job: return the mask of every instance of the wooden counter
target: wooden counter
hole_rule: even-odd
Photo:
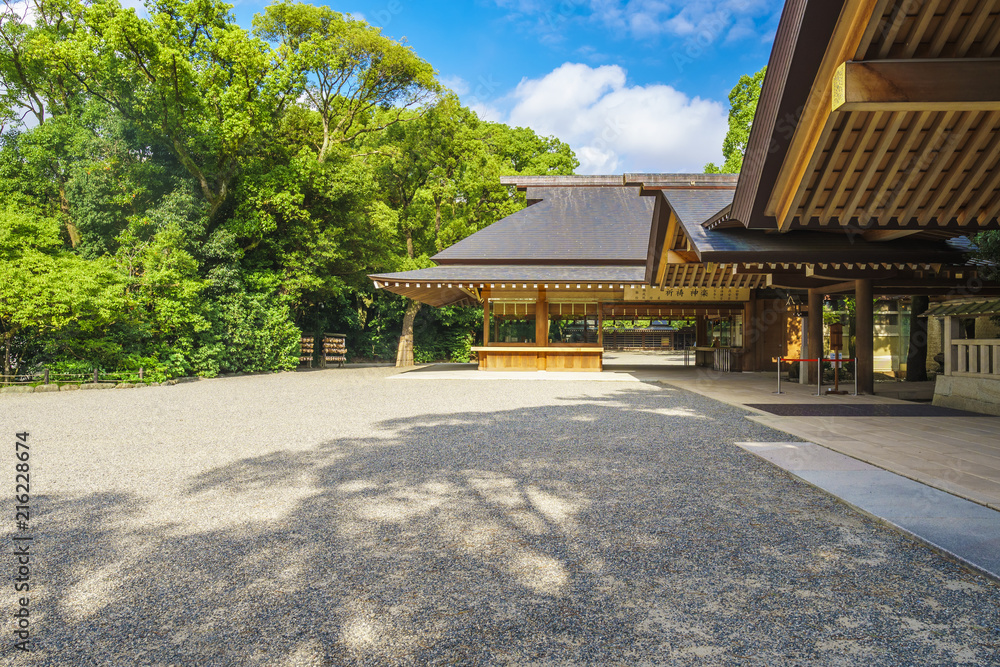
[[[552,346],[548,347],[527,345],[517,346],[499,346],[471,347],[472,351],[478,354],[480,370],[527,371],[549,370],[554,371],[587,371],[594,372],[603,370],[603,347],[592,347]]]

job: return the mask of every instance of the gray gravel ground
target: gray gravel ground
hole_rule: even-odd
[[[213,665],[552,664],[857,665],[1000,664],[1000,587],[963,570],[734,446],[735,441],[788,441],[789,437],[747,421],[742,411],[678,389],[653,384],[522,381],[433,381],[392,378],[393,369],[374,368],[216,379],[167,388],[0,396],[0,432],[8,439],[5,489],[14,486],[13,432],[30,430],[34,544],[32,623],[39,650],[27,657],[12,650],[10,613],[4,613],[0,659],[6,664],[71,665]],[[10,581],[0,593],[2,609],[15,608]],[[2,527],[8,555],[13,517]]]

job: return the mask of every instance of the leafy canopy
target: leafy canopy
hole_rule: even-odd
[[[728,118],[729,128],[723,144],[723,153],[724,161],[721,167],[709,162],[705,167],[705,173],[720,173],[735,174],[740,172],[749,140],[749,136],[767,67],[766,66],[753,75],[743,75],[729,95],[731,105]]]

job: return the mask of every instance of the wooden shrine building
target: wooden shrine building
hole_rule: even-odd
[[[601,369],[604,318],[696,319],[699,346],[707,346],[707,322],[728,321],[728,339],[712,347],[713,364],[723,370],[766,370],[786,349],[799,321],[809,359],[823,355],[823,295],[855,294],[859,386],[864,393],[873,391],[873,296],[878,295],[982,296],[1000,293],[996,286],[985,284],[968,258],[970,234],[1000,227],[1000,82],[996,60],[1000,46],[1000,0],[928,0],[916,4],[873,0],[788,0],[777,32],[741,175],[627,174],[621,176],[513,177],[502,181],[526,192],[529,206],[437,254],[434,269],[370,276],[377,286],[434,306],[464,303],[484,304],[484,344],[478,351],[483,369]]]

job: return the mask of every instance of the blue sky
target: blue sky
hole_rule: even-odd
[[[572,145],[582,163],[578,173],[669,172],[701,171],[706,161],[721,161],[721,145],[725,132],[729,92],[742,74],[755,72],[767,63],[783,0],[474,0],[446,3],[423,0],[347,0],[329,6],[381,27],[385,35],[405,41],[438,70],[440,79],[483,117],[533,129],[541,134],[557,136]],[[233,11],[242,25],[249,28],[253,13],[261,11],[265,2],[240,2]]]

